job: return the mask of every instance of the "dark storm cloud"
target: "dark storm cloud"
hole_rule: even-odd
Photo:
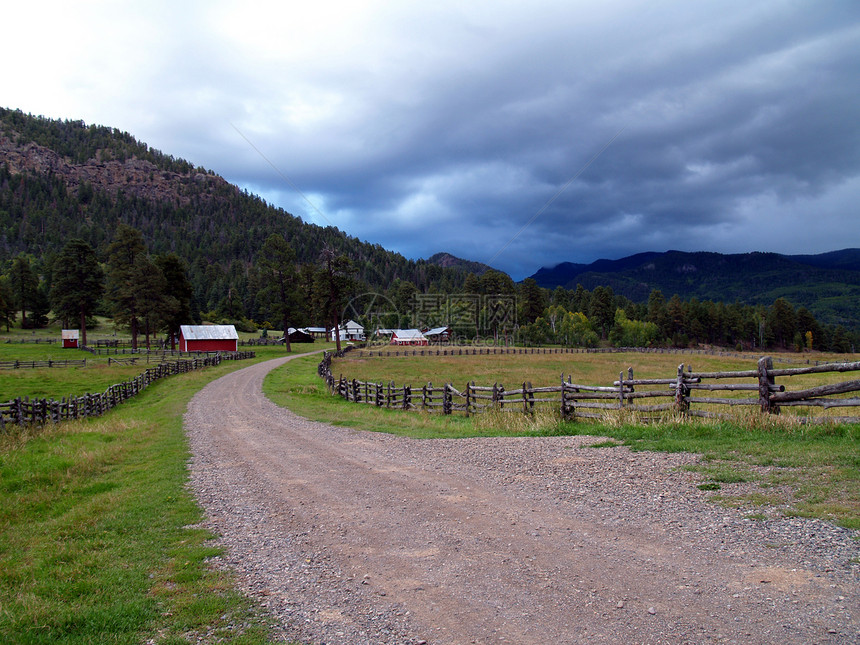
[[[402,104],[381,96],[379,119],[364,123],[366,138],[339,157],[330,148],[319,158],[320,171],[297,170],[300,184],[323,196],[332,213],[348,213],[343,226],[352,233],[419,256],[442,250],[486,261],[517,236],[495,262],[521,277],[541,264],[671,248],[743,251],[770,244],[783,251],[803,250],[795,231],[771,231],[769,240],[750,238],[757,225],[743,207],[749,200],[772,196],[772,208],[799,198],[816,197],[858,175],[858,158],[857,43],[860,32],[847,5],[831,13],[778,4],[725,17],[722,4],[673,17],[649,12],[635,33],[630,26],[637,16],[620,19],[620,33],[606,20],[604,33],[577,29],[585,42],[565,37],[565,30],[551,25],[542,42],[510,37],[507,50],[501,39],[477,61],[463,53],[463,68],[418,71],[421,100]],[[623,134],[521,234],[516,233],[623,127]],[[851,213],[832,213],[834,228],[853,225]],[[831,248],[845,244],[842,236],[832,238]]]
[[[91,12],[85,21],[67,10],[54,38],[68,63],[61,74],[37,52],[10,72],[5,84],[13,107],[65,118],[78,118],[124,128],[156,147],[210,169],[298,215],[419,258],[441,251],[492,263],[519,278],[563,259],[584,262],[649,250],[820,252],[855,245],[860,233],[856,209],[860,186],[860,6],[855,2],[621,2],[268,3],[248,6],[226,2]],[[23,99],[33,77],[51,85],[42,108]],[[61,35],[71,30],[81,36],[73,41]]]

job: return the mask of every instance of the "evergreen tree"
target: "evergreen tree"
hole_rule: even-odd
[[[114,240],[107,249],[108,263],[106,297],[110,305],[115,323],[128,325],[132,338],[132,347],[136,350],[140,321],[143,312],[139,288],[140,270],[146,270],[145,266],[137,263],[137,257],[145,255],[146,250],[141,232],[121,222],[117,228]]]
[[[320,255],[320,268],[316,274],[315,289],[316,299],[327,323],[333,331],[336,341],[337,351],[341,351],[340,330],[341,318],[340,314],[346,303],[345,297],[352,291],[354,282],[354,268],[347,255],[339,254],[330,246],[326,246]]]
[[[647,305],[647,314],[646,321],[654,323],[658,327],[660,335],[664,338],[669,337],[671,334],[669,319],[665,298],[661,291],[655,289],[650,293]]]
[[[552,305],[562,307],[566,311],[570,310],[571,299],[571,295],[569,291],[560,285],[559,285],[552,291],[551,302]]]
[[[4,324],[8,333],[15,319],[16,309],[14,301],[14,295],[8,281],[4,276],[0,276],[0,324]]]
[[[93,248],[83,239],[71,239],[53,261],[52,284],[50,298],[55,317],[70,321],[77,320],[81,333],[82,346],[87,346],[87,334],[86,319],[93,314],[104,291],[104,275]]]
[[[169,317],[169,313],[175,305],[172,298],[168,300],[165,295],[166,280],[158,267],[146,254],[139,254],[135,259],[133,270],[133,279],[136,286],[136,295],[139,314],[139,321],[143,326],[146,348],[150,348],[151,336],[158,331]]]
[[[580,312],[586,315],[589,310],[591,299],[591,294],[582,286],[584,285],[578,283],[574,292],[570,299],[569,311],[576,312]]]
[[[194,295],[192,285],[188,278],[185,262],[174,253],[169,253],[155,258],[155,264],[164,278],[165,313],[163,321],[164,327],[170,337],[171,349],[175,350],[175,344],[180,332],[181,325],[193,322],[192,303]]]
[[[22,329],[30,328],[31,324],[27,320],[26,315],[37,299],[39,282],[38,278],[31,266],[30,259],[21,253],[13,262],[9,277],[9,281],[12,291],[15,305],[21,313],[22,320],[21,325]]]
[[[291,352],[291,347],[289,335],[289,322],[294,306],[294,295],[293,286],[296,274],[294,265],[296,256],[294,250],[282,235],[273,232],[266,240],[257,258],[264,285],[261,294],[266,308],[276,320],[280,321],[283,328],[285,348],[287,352]]]
[[[825,346],[823,329],[811,313],[805,307],[799,307],[796,313],[796,326],[798,331],[803,334],[805,339],[808,338],[807,334],[811,334],[812,343],[811,344],[811,349],[822,350]]]
[[[794,309],[788,301],[783,298],[778,298],[769,309],[767,313],[766,322],[775,343],[782,348],[786,348],[793,342],[796,330],[796,317]]]
[[[546,306],[546,301],[543,291],[533,278],[527,278],[521,283],[520,294],[520,320],[526,324],[533,322],[542,314]]]
[[[591,295],[588,311],[588,317],[594,326],[599,330],[601,338],[606,339],[609,331],[614,323],[615,309],[613,306],[613,293],[611,288],[599,286],[594,289]]]

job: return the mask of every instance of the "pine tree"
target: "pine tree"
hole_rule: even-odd
[[[5,277],[0,276],[0,324],[4,324],[8,333],[15,318],[16,308],[14,302],[14,295],[8,281]]]
[[[315,284],[315,295],[325,319],[331,325],[336,341],[337,351],[341,351],[340,333],[341,311],[345,305],[345,297],[352,291],[354,283],[353,275],[355,271],[352,263],[346,255],[337,253],[332,247],[327,245],[320,255],[320,268],[317,273]]]
[[[50,298],[55,317],[70,321],[77,319],[81,332],[82,345],[87,346],[87,337],[86,318],[93,314],[104,291],[104,276],[93,248],[83,239],[71,239],[53,261],[52,284]]]
[[[110,303],[115,323],[129,325],[132,338],[132,348],[136,349],[141,317],[143,313],[141,299],[137,258],[144,255],[146,251],[142,234],[137,230],[120,222],[113,241],[108,248],[108,264],[106,298]]]
[[[26,313],[35,304],[39,282],[38,278],[31,266],[29,258],[21,253],[13,262],[9,277],[9,281],[12,291],[15,305],[21,313],[22,318],[21,327],[25,329],[31,326],[27,320]]]
[[[175,349],[176,340],[180,332],[181,325],[191,323],[193,318],[192,313],[193,287],[187,276],[187,268],[184,261],[174,253],[155,257],[155,263],[162,275],[164,280],[165,311],[163,321],[164,327],[170,337],[171,349]]]
[[[291,352],[291,347],[289,335],[289,322],[294,306],[294,296],[293,285],[295,281],[295,251],[281,234],[272,233],[266,240],[257,258],[265,286],[259,295],[265,304],[265,308],[281,322],[283,328],[285,348],[287,352]]]

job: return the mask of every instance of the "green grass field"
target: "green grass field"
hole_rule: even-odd
[[[254,645],[271,642],[269,628],[252,603],[236,591],[230,574],[212,569],[206,561],[220,552],[210,544],[211,533],[197,526],[203,515],[186,487],[188,451],[181,420],[188,401],[201,386],[226,372],[248,366],[249,361],[232,362],[160,381],[101,419],[22,430],[17,428],[0,435],[0,632],[4,643],[141,643],[151,639],[161,645],[203,641]],[[54,378],[59,392],[67,390],[63,370],[51,370],[43,379]],[[284,354],[283,348],[260,348],[257,361]]]
[[[419,438],[478,436],[584,434],[610,437],[635,450],[686,451],[704,456],[697,468],[713,486],[715,500],[727,505],[784,507],[784,513],[824,518],[851,528],[860,528],[860,427],[856,424],[801,425],[781,417],[745,412],[734,422],[671,418],[659,423],[642,424],[622,415],[599,422],[564,423],[551,410],[531,417],[519,414],[485,414],[469,417],[388,410],[352,403],[331,396],[313,370],[319,358],[309,356],[270,374],[263,386],[269,398],[308,417],[366,430],[389,432]],[[729,371],[751,369],[749,359],[651,354],[608,354],[412,357],[371,357],[355,352],[333,362],[332,374],[373,381],[420,384],[431,381],[437,386],[449,381],[462,388],[469,379],[483,384],[502,383],[510,389],[527,380],[538,386],[558,383],[563,372],[582,384],[609,384],[631,365],[637,378],[669,377],[681,361],[692,362],[695,371]],[[761,491],[733,496],[728,485],[733,481],[754,481]],[[822,375],[794,377],[793,388],[820,382]],[[828,374],[828,381],[846,380],[846,374]]]

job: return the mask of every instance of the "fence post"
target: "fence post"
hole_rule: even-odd
[[[403,406],[404,411],[410,407],[412,403],[411,398],[411,385],[404,385]]]
[[[470,416],[471,396],[471,387],[474,383],[467,382],[466,386],[465,397],[466,401],[465,402],[465,414],[467,418]]]
[[[452,411],[452,397],[451,388],[450,384],[446,383],[443,389],[443,414],[450,415]]]
[[[771,373],[773,366],[772,358],[769,356],[759,358],[758,366],[759,403],[762,413],[779,414],[780,412],[779,406],[772,403],[770,398],[771,390],[771,386],[775,385],[775,380]]]
[[[567,385],[564,381],[564,376],[562,372],[561,376],[562,380],[562,412],[565,419],[573,420],[575,417],[575,410],[576,400],[574,396],[572,396],[577,390],[572,387],[572,378],[569,374]]]
[[[632,382],[634,379],[634,372],[632,367],[628,367],[628,379],[629,383],[628,388],[628,405],[633,405],[633,399],[634,387]]]
[[[689,392],[689,388],[685,385],[684,366],[683,363],[678,366],[675,396],[675,408],[677,412],[684,414],[689,410],[689,402],[687,399]]]
[[[561,379],[561,404],[560,411],[562,421],[567,420],[566,399],[566,391],[564,377],[562,372]]]

